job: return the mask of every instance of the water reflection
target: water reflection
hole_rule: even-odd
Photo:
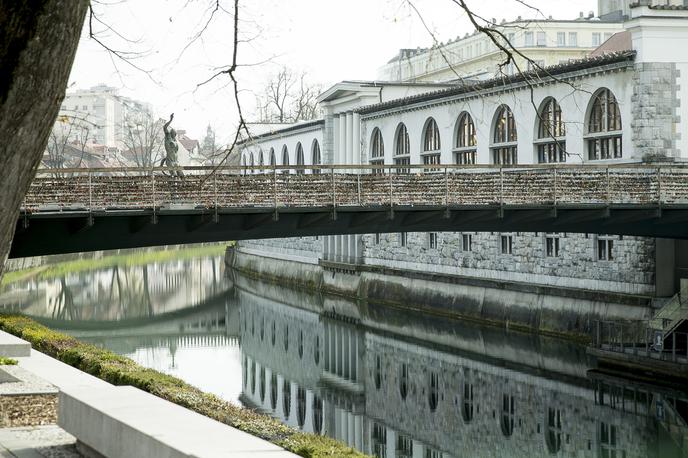
[[[117,269],[107,269],[25,287],[41,298],[22,301],[18,307],[32,314],[42,310],[53,326],[128,356],[147,366],[178,376],[201,388],[265,412],[300,430],[331,436],[377,457],[421,457],[500,456],[662,457],[684,456],[688,414],[688,396],[684,393],[589,370],[590,366],[584,347],[555,339],[512,333],[371,304],[363,304],[282,288],[233,273],[224,276],[221,259],[207,258],[162,265],[119,269],[121,282],[112,279]],[[48,295],[49,285],[57,293]]]

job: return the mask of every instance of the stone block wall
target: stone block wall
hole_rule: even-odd
[[[323,253],[323,237],[293,237],[291,238],[253,240],[236,242],[240,249],[247,252],[257,254],[289,260],[313,263],[317,264]]]
[[[545,233],[482,233],[470,232],[471,242],[471,251],[464,251],[462,245],[462,233],[437,233],[437,245],[431,249],[429,233],[407,233],[406,246],[401,246],[401,233],[363,236],[364,263],[395,268],[507,281],[525,282],[562,287],[581,288],[635,294],[650,294],[654,293],[655,267],[655,239],[640,237],[611,237],[613,260],[597,260],[597,234],[559,233],[559,249],[558,256],[547,257]],[[512,254],[502,254],[501,235],[512,235]]]
[[[677,128],[681,120],[679,115],[680,99],[677,93],[680,87],[677,81],[681,74],[674,63],[636,63],[633,79],[632,112],[632,132],[635,155],[639,157],[677,157],[681,155],[677,147],[677,140],[681,139]]]

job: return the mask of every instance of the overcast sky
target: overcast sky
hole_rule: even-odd
[[[121,94],[152,104],[157,115],[165,117],[175,111],[175,127],[188,130],[191,136],[201,139],[208,124],[213,125],[221,138],[227,141],[237,121],[236,109],[226,77],[197,88],[198,84],[211,76],[217,67],[231,63],[232,48],[232,17],[224,12],[216,14],[210,26],[194,41],[210,14],[211,0],[125,0],[97,5],[97,17],[92,23],[101,41],[113,49],[134,53],[131,62],[144,71],[138,70],[114,56],[88,36],[88,17],[70,80],[70,90],[89,87],[102,83],[120,88]],[[326,88],[339,81],[349,79],[375,79],[378,67],[384,64],[402,48],[426,47],[432,44],[432,38],[419,19],[404,0],[243,0],[240,12],[240,34],[244,41],[239,46],[239,62],[247,65],[236,72],[242,92],[242,106],[249,120],[254,110],[255,92],[259,92],[269,78],[284,65],[298,72],[307,71],[310,81]],[[552,16],[557,19],[574,19],[582,12],[596,11],[596,0],[530,0],[529,4],[539,8],[542,14],[523,6],[516,0],[466,0],[469,6],[486,18],[514,20],[519,15],[528,18]],[[414,0],[426,24],[441,42],[473,31],[466,17],[451,0]],[[221,3],[230,11],[233,3],[226,0]]]

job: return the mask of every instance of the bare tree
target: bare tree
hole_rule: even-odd
[[[317,102],[317,97],[320,92],[320,86],[309,84],[305,72],[298,74],[284,66],[279,72],[271,77],[266,85],[264,93],[257,97],[257,115],[259,122],[291,123],[303,120],[315,119],[319,113]]]
[[[90,139],[91,128],[96,126],[88,120],[88,115],[81,118],[65,115],[60,115],[54,125],[49,137],[42,163],[45,167],[57,169],[68,168],[78,168],[82,167],[88,142]],[[61,172],[56,172],[57,176],[61,176]]]
[[[132,162],[139,167],[152,167],[158,165],[165,155],[163,149],[164,140],[162,134],[162,129],[163,121],[159,119],[155,119],[148,111],[135,110],[133,111],[128,111],[124,118],[123,135],[122,141],[125,150],[123,154],[127,160]]]
[[[206,134],[200,146],[198,161],[203,165],[209,165],[207,166],[217,165],[224,157],[225,147],[217,143],[216,135],[212,126],[208,125],[207,127]]]

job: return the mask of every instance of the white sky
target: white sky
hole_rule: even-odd
[[[157,115],[164,117],[175,111],[175,128],[187,130],[190,136],[202,139],[208,124],[212,124],[221,140],[227,141],[232,134],[237,118],[233,94],[224,77],[198,89],[197,85],[215,73],[214,67],[231,63],[232,43],[232,17],[225,13],[218,13],[209,28],[182,53],[205,23],[214,0],[123,0],[97,5],[97,15],[111,30],[93,20],[94,30],[100,30],[99,38],[113,49],[143,53],[131,62],[150,71],[147,75],[112,56],[88,36],[88,17],[70,79],[70,90],[90,87],[102,83],[120,88],[121,94],[152,104]],[[344,79],[375,79],[378,68],[394,56],[400,48],[426,47],[432,44],[431,36],[404,0],[244,0],[240,4],[240,36],[250,41],[239,44],[239,61],[243,64],[261,64],[243,67],[237,72],[245,118],[251,121],[256,93],[260,91],[268,79],[284,65],[297,72],[306,71],[311,82],[322,84],[324,89]],[[581,12],[596,11],[597,0],[529,0],[529,4],[541,9],[542,15],[522,5],[516,0],[467,0],[468,5],[483,17],[512,20],[519,16],[532,18],[552,16],[556,19],[574,19]],[[473,31],[468,19],[451,0],[415,0],[415,5],[439,41],[446,41]],[[233,1],[221,0],[221,4],[231,12]]]

